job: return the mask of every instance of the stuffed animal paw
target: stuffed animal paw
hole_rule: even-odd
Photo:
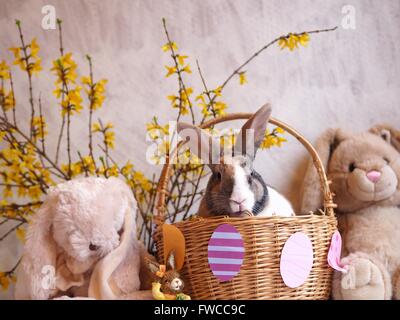
[[[385,299],[385,292],[387,291],[385,287],[385,279],[384,274],[385,270],[382,270],[368,258],[351,256],[341,259],[343,263],[348,265],[348,272],[342,275],[340,283],[340,290],[343,299],[350,300],[381,300]]]

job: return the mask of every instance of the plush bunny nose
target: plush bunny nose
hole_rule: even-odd
[[[378,182],[381,176],[381,172],[374,170],[370,171],[366,174],[366,175],[369,180],[374,183]]]

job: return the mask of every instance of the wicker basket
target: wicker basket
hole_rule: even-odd
[[[253,217],[233,218],[227,217],[203,218],[199,217],[173,224],[181,230],[185,238],[186,244],[185,263],[181,271],[186,287],[185,291],[195,299],[328,299],[330,294],[332,270],[327,263],[327,255],[332,235],[336,229],[337,223],[334,213],[334,204],[325,172],[320,159],[315,149],[303,136],[287,125],[275,119],[271,118],[269,122],[282,128],[299,140],[312,156],[314,164],[319,174],[324,198],[324,210],[313,214],[290,217]],[[208,242],[214,230],[222,223],[228,223],[234,226],[240,233],[244,242],[245,254],[242,266],[239,273],[231,280],[227,282],[219,282],[210,270],[208,262]],[[305,283],[296,289],[285,286],[280,274],[280,256],[283,246],[291,234],[301,231],[308,235],[313,245],[314,257],[312,269]],[[154,219],[156,226],[154,237],[159,258],[163,256],[163,245],[161,227],[165,220],[165,202],[171,169],[168,158],[162,172],[158,186],[157,213]],[[235,113],[216,118],[204,123],[200,128],[207,128],[222,122],[240,119],[247,119],[251,117],[252,113]]]

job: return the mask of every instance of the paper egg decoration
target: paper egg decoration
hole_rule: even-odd
[[[222,224],[215,229],[208,243],[208,260],[211,271],[219,281],[224,282],[231,280],[240,270],[244,256],[244,243],[242,237],[235,227],[229,224]]]
[[[327,259],[329,266],[338,271],[340,271],[346,273],[347,271],[347,266],[342,264],[341,260],[342,239],[339,231],[335,231],[332,237]]]
[[[167,224],[163,224],[162,231],[163,231],[164,257],[164,264],[168,263],[167,262],[167,258],[172,250],[174,252],[176,268],[178,271],[183,267],[185,256],[185,240],[184,236],[180,230],[176,227],[172,225]]]
[[[303,284],[308,277],[313,265],[313,249],[311,241],[307,235],[301,232],[297,232],[289,237],[284,246],[281,253],[280,268],[280,272],[283,280],[286,285],[291,288],[295,288]]]

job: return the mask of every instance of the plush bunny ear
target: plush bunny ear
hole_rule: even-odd
[[[378,135],[387,142],[393,146],[396,150],[400,152],[400,130],[395,130],[392,126],[384,124],[383,124],[372,127],[369,131],[372,133]]]
[[[270,117],[272,110],[270,105],[266,104],[257,111],[243,126],[237,137],[234,152],[235,155],[246,155],[254,160],[257,150],[264,139],[267,123]]]
[[[181,122],[178,122],[177,126],[177,130],[180,136],[187,144],[192,152],[200,158],[206,164],[210,165],[219,163],[221,155],[221,146],[220,142],[204,130],[197,127],[193,125]]]
[[[308,164],[301,191],[301,205],[300,212],[307,215],[310,211],[314,212],[322,207],[323,197],[320,185],[320,178],[311,158]],[[334,151],[341,142],[350,137],[350,134],[340,129],[328,129],[316,140],[315,148],[321,160],[327,174],[329,161]]]
[[[18,271],[15,295],[15,299],[38,299],[42,300],[51,298],[56,292],[55,284],[56,252],[57,246],[52,235],[52,224],[55,207],[53,198],[49,196],[39,209],[33,218],[27,230],[27,236],[21,263]]]
[[[124,221],[123,229],[119,246],[100,260],[96,265],[91,276],[88,291],[88,296],[92,298],[104,300],[114,300],[119,298],[118,293],[112,280],[112,276],[115,270],[120,267],[124,260],[129,254],[132,249],[132,241],[134,241],[136,236],[134,229],[135,224],[134,219],[134,215],[130,206],[127,206]],[[137,274],[132,274],[131,277],[139,275]],[[118,272],[124,273],[122,269]]]

